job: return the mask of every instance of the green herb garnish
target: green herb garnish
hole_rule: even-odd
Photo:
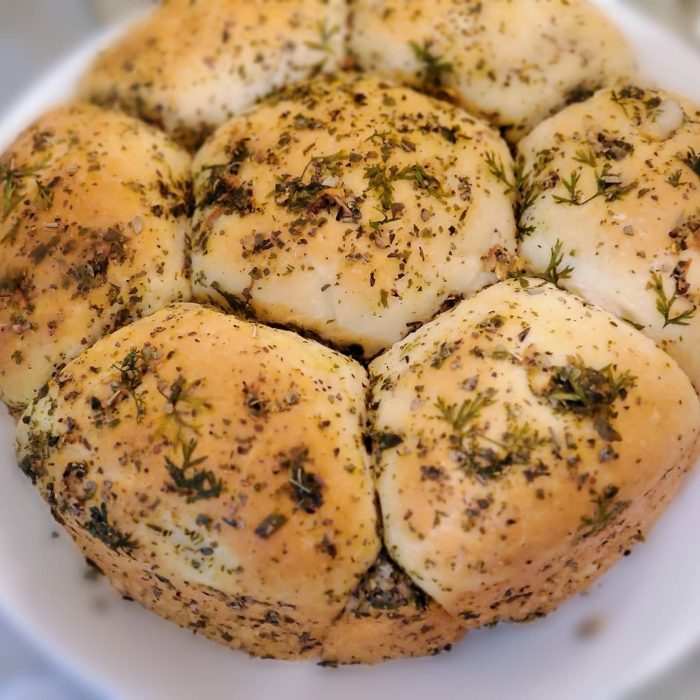
[[[619,488],[615,486],[609,486],[599,492],[591,488],[591,502],[594,506],[594,513],[590,516],[582,516],[578,536],[579,539],[585,539],[601,532],[614,522],[630,505],[630,501],[621,501],[616,499],[619,493]]]
[[[664,328],[670,325],[688,326],[690,320],[694,318],[698,307],[694,306],[674,315],[673,307],[680,298],[676,292],[669,298],[664,289],[663,280],[660,274],[656,272],[651,272],[651,284],[656,296],[656,307],[659,312],[664,318]]]
[[[433,41],[425,41],[422,45],[412,41],[410,45],[416,58],[422,64],[421,75],[421,86],[424,91],[431,93],[438,93],[445,87],[447,75],[453,72],[453,64],[432,51]]]
[[[697,153],[694,148],[690,148],[687,153],[683,156],[678,158],[700,178],[700,154]]]
[[[381,431],[377,431],[371,435],[372,443],[376,450],[380,453],[384,451],[401,445],[404,441],[403,437],[393,432]]]
[[[23,200],[24,181],[33,176],[45,167],[49,159],[46,159],[32,166],[14,167],[11,161],[9,164],[0,162],[0,184],[2,184],[2,222],[5,222],[16,206]]]
[[[138,547],[138,543],[128,534],[121,531],[109,523],[108,513],[106,504],[102,503],[100,507],[94,506],[90,508],[90,520],[82,526],[89,534],[98,539],[114,551],[122,550],[128,554]]]
[[[311,462],[308,448],[294,448],[288,453],[280,454],[280,463],[283,469],[291,472],[290,482],[291,494],[297,508],[309,514],[315,513],[323,504],[323,498],[322,493],[323,485],[316,475],[307,471],[305,466]]]
[[[579,359],[573,359],[569,365],[552,367],[549,382],[541,395],[559,412],[571,413],[577,416],[593,419],[594,426],[601,438],[607,441],[618,441],[622,438],[612,426],[612,421],[617,415],[613,408],[616,402],[627,398],[628,390],[636,385],[636,378],[627,372],[617,375],[614,367],[610,364],[598,370],[587,366]]]
[[[559,287],[560,280],[571,278],[574,268],[569,266],[560,269],[564,259],[563,246],[563,242],[558,239],[550,252],[550,260],[542,278]]]
[[[449,404],[440,398],[436,404],[440,418],[451,426],[450,445],[460,458],[460,468],[468,475],[476,476],[479,480],[494,479],[500,476],[510,467],[517,465],[532,465],[534,451],[549,443],[549,438],[540,436],[539,432],[528,423],[520,423],[514,410],[507,405],[507,429],[496,439],[488,436],[478,422],[482,411],[495,403],[495,390],[491,389],[481,392],[473,399],[464,401],[459,407],[455,404]]]
[[[446,341],[441,343],[437,350],[433,355],[430,364],[430,366],[434,368],[440,368],[449,357],[459,348],[461,341],[459,341],[452,343]]]
[[[393,183],[397,181],[412,181],[415,189],[423,191],[443,203],[448,195],[437,178],[426,170],[419,162],[400,169],[396,166],[387,167],[386,165],[367,166],[364,177],[368,180],[367,190],[373,191],[384,211],[391,211],[396,206],[393,200],[394,188]]]
[[[223,488],[223,482],[216,478],[214,472],[196,469],[209,458],[206,456],[195,458],[194,454],[198,444],[195,439],[188,442],[181,441],[182,457],[182,463],[178,466],[169,457],[165,458],[167,470],[172,479],[171,488],[180,494],[187,497],[187,502],[191,503],[205,499],[215,498],[221,495]]]
[[[677,188],[688,183],[682,181],[682,171],[679,169],[667,178],[666,178],[665,182],[675,188]]]

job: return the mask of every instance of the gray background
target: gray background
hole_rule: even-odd
[[[132,11],[136,6],[148,4],[149,0],[0,0],[0,116],[31,85],[33,80],[79,43],[114,20]],[[5,621],[0,618],[0,700],[98,700],[76,682],[68,678]],[[684,700],[700,698],[700,652],[675,669],[665,678],[638,696],[638,700],[661,698]],[[663,20],[671,22],[691,40],[700,40],[700,0],[628,0],[657,13]]]

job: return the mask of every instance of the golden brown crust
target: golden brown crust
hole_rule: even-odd
[[[198,299],[243,307],[263,321],[294,326],[315,333],[339,347],[355,346],[369,358],[436,314],[448,298],[470,294],[495,281],[498,264],[515,250],[512,196],[489,169],[488,158],[503,169],[503,177],[513,181],[512,162],[506,145],[493,131],[464,112],[414,92],[360,76],[339,76],[293,85],[242,118],[233,119],[219,130],[195,157],[196,208],[193,242],[193,283]]]
[[[325,664],[372,664],[398,658],[433,655],[450,650],[452,644],[460,640],[466,632],[465,624],[450,616],[433,600],[426,596],[383,552],[367,573],[349,599],[343,614],[332,626],[322,642],[321,658]]]
[[[21,410],[56,368],[118,326],[152,312],[173,301],[187,300],[191,292],[186,270],[185,241],[189,228],[190,158],[156,130],[126,116],[81,104],[53,110],[29,127],[0,159],[0,186],[4,194],[0,212],[0,396],[14,410]]]
[[[172,574],[159,566],[144,566],[136,560],[115,556],[113,551],[98,540],[86,537],[84,531],[72,522],[68,521],[63,523],[89,561],[107,576],[113,586],[122,594],[169,621],[235,650],[243,651],[254,656],[294,660],[317,657],[322,641],[311,633],[306,622],[290,615],[294,607],[283,601],[261,601],[249,596],[227,594],[218,589]]]
[[[462,0],[356,0],[353,5],[354,27],[351,36],[351,48],[361,67],[375,74],[405,83],[456,102],[501,128],[510,142],[515,142],[542,120],[568,103],[581,100],[599,88],[633,76],[634,70],[632,52],[620,33],[589,0],[492,0],[488,2],[466,2]]]
[[[553,286],[532,280],[526,289],[517,281],[495,285],[440,317],[372,363],[374,437],[379,464],[378,489],[384,521],[385,543],[390,553],[415,582],[449,612],[475,627],[501,620],[520,620],[547,613],[572,594],[586,587],[644,535],[677,488],[695,455],[700,422],[700,403],[689,382],[673,360],[635,330]]]
[[[221,640],[217,630],[240,624],[234,643],[254,654],[294,657],[309,651],[300,647],[300,639],[311,647],[343,609],[347,597],[375,558],[379,547],[373,489],[363,443],[365,370],[351,360],[293,334],[235,320],[216,311],[192,305],[169,307],[104,339],[64,368],[21,422],[18,441],[21,466],[37,480],[42,493],[91,558],[119,578],[122,566],[132,573],[120,583],[129,594],[185,625],[193,612],[174,609],[191,601],[200,614],[213,622],[201,631]],[[137,588],[142,572],[152,585],[156,574],[173,582],[162,603]],[[245,601],[234,614],[221,612],[235,600]],[[268,614],[274,617],[261,635],[259,627]]]
[[[198,147],[209,132],[235,114],[239,114],[261,97],[290,82],[321,71],[338,69],[344,50],[347,8],[345,0],[177,0],[168,0],[99,57],[83,82],[83,95],[101,104],[116,106],[163,128],[186,147]]]
[[[529,233],[519,247],[527,269],[538,274],[545,273],[558,246],[560,260],[555,273],[560,285],[637,326],[676,359],[700,392],[700,157],[700,106],[671,93],[628,86],[617,90],[603,90],[586,102],[570,107],[538,126],[519,146],[529,176],[530,204],[522,214],[521,229]]]
[[[83,86],[85,95],[139,116],[194,149],[219,125],[195,157],[193,200],[191,158],[160,131],[128,116],[81,103],[53,111],[27,130],[0,161],[0,395],[16,414],[31,402],[17,426],[18,461],[81,550],[123,594],[184,628],[254,656],[353,664],[440,653],[477,626],[539,618],[593,582],[644,536],[669,503],[700,452],[700,402],[683,370],[700,383],[700,295],[699,108],[677,96],[631,87],[604,91],[548,120],[521,142],[517,168],[507,145],[492,128],[447,102],[455,101],[490,119],[514,143],[540,119],[633,69],[629,53],[615,30],[584,0],[496,0],[486,3],[356,0],[352,44],[362,66],[417,86],[433,97],[359,74],[335,74],[348,31],[346,0],[165,0],[157,11],[97,59]],[[567,292],[515,269],[516,224],[527,269],[623,317],[625,322]],[[368,359],[390,348],[365,368],[304,334]],[[196,297],[205,306],[169,303],[190,298],[190,261]],[[631,326],[638,325],[683,367]]]

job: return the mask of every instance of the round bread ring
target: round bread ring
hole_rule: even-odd
[[[560,602],[586,587],[643,537],[673,496],[695,460],[700,429],[700,401],[677,364],[640,333],[606,313],[545,282],[522,279],[497,284],[463,302],[392,349],[370,365],[373,394],[371,409],[378,468],[377,484],[388,552],[421,588],[448,611],[472,626],[531,619],[555,609]]]
[[[129,117],[82,104],[54,111],[26,132],[0,162],[3,196],[0,224],[0,282],[0,395],[16,413],[31,401],[18,426],[18,461],[83,553],[125,595],[183,627],[255,656],[289,659],[320,658],[322,664],[366,663],[439,653],[476,626],[538,618],[595,580],[644,536],[676,492],[700,451],[700,402],[685,372],[697,383],[697,288],[698,108],[679,97],[628,86],[565,110],[523,140],[516,168],[506,143],[488,126],[449,103],[363,75],[319,75],[337,69],[348,22],[345,0],[211,0],[170,0],[99,59],[84,84],[84,94],[154,123],[192,150],[221,125],[195,157],[196,208],[191,222],[191,158],[159,132]],[[585,0],[495,0],[489,3],[421,2],[356,0],[352,35],[359,60],[369,66],[399,39],[398,64],[386,63],[386,75],[475,110],[515,142],[541,118],[632,71],[630,55],[615,32]],[[638,228],[652,233],[634,255],[654,258],[647,283],[598,255],[603,244],[622,250]],[[514,267],[516,204],[522,256],[535,273],[622,315],[603,289],[628,291],[635,313],[618,318]],[[524,33],[541,39],[536,63],[522,64]],[[192,304],[163,305],[189,297],[190,254],[197,299],[235,314]],[[366,358],[371,370],[303,334]],[[592,132],[590,110],[599,110],[607,133]],[[597,190],[587,197],[581,174],[589,167]],[[635,189],[640,194],[630,213],[616,208]],[[299,331],[295,333],[237,318],[237,314]],[[590,229],[606,234],[593,252]],[[617,171],[639,171],[639,183]]]
[[[293,85],[242,117],[223,125],[198,153],[194,163],[196,199],[192,260],[193,286],[197,299],[252,314],[259,320],[307,331],[368,359],[434,316],[449,299],[468,295],[497,280],[501,265],[516,248],[512,192],[493,173],[494,166],[502,170],[502,178],[515,182],[509,149],[494,131],[461,110],[406,89],[361,76],[344,75]]]
[[[315,648],[378,553],[377,519],[368,456],[362,442],[366,373],[360,365],[320,345],[287,332],[254,325],[197,305],[178,305],[164,309],[104,339],[66,366],[20,422],[18,439],[20,463],[86,554],[127,594],[181,624],[253,654],[298,659]]]
[[[589,0],[491,0],[487,2],[470,2],[463,0],[434,0],[430,2],[411,0],[354,0],[350,48],[360,66],[373,74],[409,84],[417,88],[456,102],[500,128],[509,142],[516,142],[542,120],[571,102],[580,101],[599,88],[630,78],[635,72],[633,54],[622,35]]]
[[[81,90],[83,96],[100,104],[118,107],[164,129],[183,145],[193,149],[199,146],[208,133],[234,115],[240,113],[274,90],[288,83],[325,70],[337,70],[343,56],[347,22],[347,3],[342,0],[206,0],[206,10],[202,9],[202,1],[169,0],[100,55],[85,78]]]
[[[191,294],[186,265],[186,238],[190,228],[190,157],[159,131],[135,119],[84,103],[51,110],[23,132],[0,159],[0,179],[5,197],[0,207],[0,396],[15,414],[21,413],[54,370],[118,326],[152,312],[172,302],[189,300]]]
[[[527,174],[528,206],[521,215],[520,230],[527,232],[519,248],[526,268],[534,273],[555,275],[560,286],[632,323],[676,359],[700,392],[700,170],[700,106],[674,94],[629,85],[618,90],[603,90],[584,103],[573,105],[540,125],[518,146]]]

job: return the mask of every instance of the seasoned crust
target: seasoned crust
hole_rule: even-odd
[[[617,90],[606,90],[542,123],[518,146],[528,172],[531,205],[524,210],[519,228],[529,233],[519,248],[528,271],[545,273],[559,245],[558,284],[635,325],[678,361],[700,392],[700,185],[700,106],[668,92],[626,86]]]
[[[190,287],[186,269],[185,240],[189,230],[190,198],[190,158],[161,133],[132,118],[89,105],[79,104],[53,110],[26,129],[0,159],[0,182],[4,195],[0,213],[0,397],[15,411],[21,411],[58,366],[71,359],[108,331],[175,301],[190,299]]]
[[[509,142],[515,142],[539,122],[568,103],[582,99],[599,88],[632,76],[635,70],[632,52],[617,29],[587,0],[492,0],[488,2],[466,2],[462,0],[434,0],[427,2],[412,0],[356,0],[353,5],[353,30],[351,34],[351,49],[361,67],[372,73],[408,84],[456,102],[501,128]]]
[[[411,581],[383,551],[350,597],[343,614],[333,625],[323,641],[321,656],[325,664],[373,664],[392,659],[419,656],[433,655],[450,650],[452,644],[460,640],[466,632],[465,624],[450,616]]]
[[[0,331],[36,340],[31,372],[15,371],[0,353],[0,395],[57,370],[19,424],[18,460],[85,555],[108,575],[115,588],[163,617],[223,644],[260,657],[321,658],[323,664],[371,663],[447,650],[467,629],[499,621],[529,621],[586,587],[642,538],[674,494],[697,455],[700,407],[681,370],[649,341],[599,310],[538,281],[524,279],[493,287],[441,316],[372,363],[373,389],[368,393],[366,372],[354,361],[290,333],[225,316],[209,308],[176,305],[123,329],[63,366],[107,332],[189,294],[185,260],[193,243],[198,301],[317,338],[367,359],[463,298],[505,276],[515,246],[514,191],[521,185],[519,234],[529,268],[613,310],[593,273],[584,279],[574,269],[574,248],[547,238],[550,230],[587,232],[591,203],[616,202],[637,189],[675,216],[681,200],[694,207],[698,108],[668,94],[628,87],[608,94],[630,125],[617,114],[608,133],[566,132],[582,114],[569,109],[521,143],[526,173],[515,169],[506,145],[491,130],[461,110],[370,77],[328,76],[285,87],[211,137],[197,158],[197,206],[193,239],[189,227],[189,159],[152,128],[84,105],[52,113],[46,120],[60,123],[25,134],[26,153],[52,152],[46,161],[2,161],[3,201],[0,246],[22,246],[20,253],[47,274],[41,304],[60,315],[62,333],[48,320],[45,334],[59,358],[38,359],[43,320],[28,322],[39,297],[33,267],[0,266],[0,313],[5,303],[13,312]],[[387,46],[403,65],[385,63],[391,77],[457,102],[499,126],[514,143],[536,120],[632,69],[627,48],[614,47],[619,36],[584,2],[356,2],[356,43],[360,60],[376,61]],[[171,0],[95,63],[83,89],[94,101],[111,104],[156,125],[191,149],[214,128],[292,78],[336,69],[344,40],[346,6],[341,0]],[[651,290],[666,326],[658,339],[695,379],[695,215],[684,211],[667,237],[635,252],[654,257]],[[596,170],[590,201],[571,201],[563,218],[549,217],[547,194],[588,200],[570,168]],[[521,64],[524,28],[541,50],[529,65]],[[384,513],[386,551],[378,528],[371,465]],[[627,182],[616,163],[634,165],[648,186]],[[611,206],[600,215],[600,227],[624,220]],[[26,363],[25,349],[4,344],[17,366]],[[54,213],[81,211],[62,229]],[[114,211],[101,229],[83,223]],[[153,228],[154,241],[143,242],[144,220]],[[120,265],[142,267],[126,279]]]
[[[211,130],[252,105],[261,97],[288,83],[325,70],[336,70],[343,56],[347,19],[346,0],[173,0],[169,0],[100,55],[83,81],[83,96],[100,104],[118,107],[164,129],[187,148],[196,148]]]
[[[33,477],[58,518],[67,525],[81,547],[128,594],[183,625],[190,625],[194,611],[208,620],[201,632],[254,654],[294,658],[307,654],[345,605],[346,598],[375,559],[379,548],[374,497],[367,455],[362,443],[366,373],[360,365],[315,343],[286,332],[250,324],[202,307],[178,304],[106,337],[64,368],[20,423],[18,441],[19,464]],[[152,591],[157,575],[170,581],[160,600]]]
[[[550,285],[532,280],[526,289],[516,280],[490,287],[418,331],[372,363],[374,440],[379,467],[378,485],[387,550],[416,583],[449,612],[475,627],[503,620],[523,620],[546,613],[572,594],[585,588],[646,533],[675,492],[697,454],[700,404],[689,381],[673,360],[630,326]]]
[[[241,308],[268,323],[291,325],[315,333],[339,347],[354,346],[369,358],[436,314],[449,297],[468,295],[497,280],[498,267],[516,247],[512,197],[487,164],[490,158],[503,169],[503,177],[513,182],[512,163],[506,144],[493,131],[464,112],[407,89],[390,86],[371,78],[345,75],[292,85],[249,113],[222,126],[195,158],[196,209],[192,253],[194,290],[198,299]]]

